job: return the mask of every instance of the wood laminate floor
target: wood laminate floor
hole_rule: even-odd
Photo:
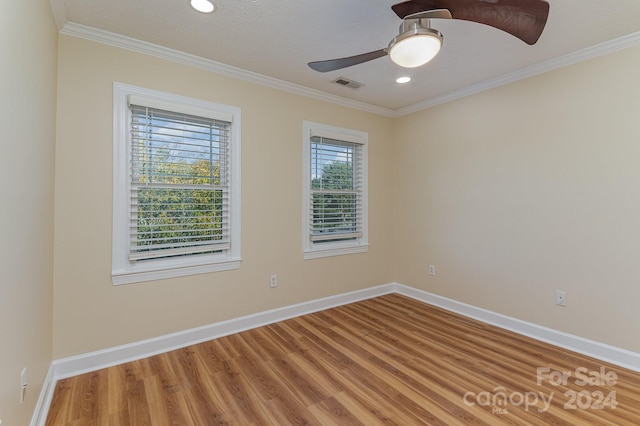
[[[395,294],[391,294],[276,323],[152,357],[58,381],[49,412],[47,425],[278,425],[556,425],[640,425],[640,374],[580,355]]]

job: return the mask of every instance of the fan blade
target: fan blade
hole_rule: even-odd
[[[520,39],[530,45],[536,44],[546,24],[549,11],[549,4],[542,0],[409,0],[392,6],[392,10],[402,19],[410,15],[434,9],[448,9],[454,19],[466,20],[491,26],[506,32]]]
[[[309,67],[316,71],[323,72],[328,72],[348,67],[370,61],[387,55],[388,53],[386,48],[353,56],[343,58],[312,62],[308,63]]]
[[[403,19],[407,20],[412,19],[453,19],[450,11],[446,9],[434,9],[432,10],[424,11],[409,15],[405,16]]]

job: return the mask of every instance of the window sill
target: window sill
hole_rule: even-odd
[[[304,250],[304,259],[306,260],[326,257],[346,255],[351,254],[364,253],[368,252],[368,244],[364,244],[355,246],[332,248],[320,249]]]
[[[181,266],[170,268],[157,268],[145,270],[112,271],[112,281],[113,285],[118,285],[157,280],[209,273],[214,272],[218,272],[228,270],[239,269],[241,260],[240,258],[237,258],[214,263],[210,263],[198,265]]]

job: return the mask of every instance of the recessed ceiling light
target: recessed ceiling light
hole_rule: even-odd
[[[407,76],[403,76],[396,79],[396,83],[402,84],[407,83],[412,80],[411,79],[411,78]]]
[[[191,0],[190,2],[192,7],[196,10],[203,13],[210,13],[214,11],[215,7],[215,6],[211,1],[207,0]]]

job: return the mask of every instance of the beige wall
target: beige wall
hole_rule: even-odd
[[[640,219],[637,116],[640,91],[633,72],[640,64],[640,48],[631,48],[394,120],[259,86],[179,64],[77,38],[60,37],[55,226],[54,359],[139,340],[312,299],[395,281],[545,326],[640,352],[635,332],[640,322],[634,310],[640,291],[637,285]],[[240,270],[113,287],[110,281],[112,184],[112,82],[116,81],[242,107],[242,265]],[[301,136],[303,119],[367,131],[370,138],[370,253],[306,261],[301,254]],[[568,306],[564,309],[553,304],[555,289],[568,291]],[[276,290],[268,288],[268,276],[277,272],[280,284]],[[425,267],[430,263],[437,265],[438,276],[428,278]]]
[[[27,425],[30,419],[51,360],[52,331],[51,327],[52,303],[53,192],[55,125],[57,32],[48,0],[4,3],[0,17],[0,94],[0,119],[2,131],[0,138],[0,272],[0,417],[4,425]],[[28,388],[24,404],[19,404],[20,376],[23,367],[27,367]]]
[[[640,297],[640,93],[637,74],[640,67],[640,47],[634,47],[397,119],[394,124],[395,188],[395,280],[454,299],[545,326],[635,351],[640,352],[638,301]],[[555,289],[568,291],[568,307],[554,306]],[[427,276],[427,264],[437,265],[437,276]]]
[[[387,162],[391,155],[392,124],[390,119],[317,101],[144,55],[73,37],[60,36],[56,168],[54,311],[54,357],[58,358],[114,346],[300,302],[392,282],[391,231],[386,223],[391,219],[392,208],[390,204],[392,172]],[[112,157],[112,85],[115,81],[240,107],[242,111],[242,263],[239,270],[118,286],[111,285]],[[365,131],[369,133],[369,238],[371,246],[369,253],[304,261],[302,254],[302,186],[302,127],[305,120]],[[270,289],[268,283],[270,274],[278,274],[279,288]]]

